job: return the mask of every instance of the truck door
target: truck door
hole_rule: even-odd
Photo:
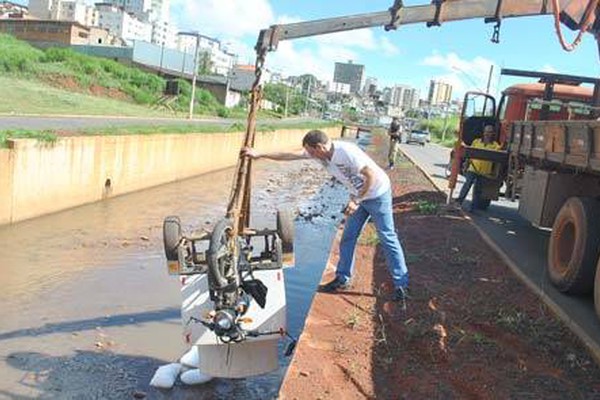
[[[465,158],[465,145],[470,146],[473,141],[482,135],[483,127],[487,125],[492,125],[498,128],[496,113],[496,102],[494,97],[482,92],[467,92],[465,95],[462,108],[457,142],[452,153],[452,169],[448,186],[450,189],[449,200],[452,195],[458,176],[463,170]]]

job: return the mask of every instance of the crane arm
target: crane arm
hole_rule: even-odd
[[[388,10],[384,11],[286,24],[274,25],[260,32],[256,48],[257,52],[275,50],[280,41],[359,29],[378,27],[384,27],[388,30],[403,25],[426,22],[428,26],[439,25],[443,22],[480,18],[484,18],[487,22],[496,21],[501,19],[550,14],[554,13],[554,5],[557,5],[561,21],[572,29],[591,28],[595,22],[596,9],[589,10],[590,5],[597,5],[598,1],[592,0],[586,2],[575,0],[434,0],[429,5],[403,6],[401,0],[396,0],[395,4]]]

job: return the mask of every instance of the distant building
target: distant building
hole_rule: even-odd
[[[161,21],[170,21],[170,0],[151,0],[151,7],[150,7],[152,15],[150,20]]]
[[[98,11],[94,6],[90,6],[80,1],[62,1],[58,3],[58,7],[56,10],[56,17],[55,19],[63,21],[72,21],[77,22],[85,26],[98,26]]]
[[[235,65],[231,71],[229,75],[230,81],[231,79],[232,86],[239,90],[244,91],[248,91],[251,89],[256,77],[255,72],[255,65]],[[262,77],[266,83],[269,81],[269,77],[268,74]]]
[[[336,62],[334,72],[334,82],[350,84],[350,93],[359,93],[363,86],[365,65],[355,64],[350,61],[347,63],[340,63]]]
[[[57,19],[59,5],[60,1],[58,0],[29,0],[28,7],[30,16],[34,18],[45,20],[50,20]]]
[[[441,81],[431,80],[430,83],[428,98],[428,103],[432,106],[440,104],[448,103],[451,101],[452,91],[452,85],[448,84]]]
[[[129,45],[135,40],[139,40],[151,42],[152,36],[152,27],[149,23],[143,22],[125,11],[121,8],[107,3],[97,3],[96,6],[99,14],[98,19],[98,26],[107,30],[115,36],[121,38]]]
[[[114,39],[106,30],[95,27],[86,27],[76,22],[66,21],[35,20],[31,19],[23,20],[8,19],[4,20],[0,20],[0,32],[10,34],[21,40],[27,41],[40,47],[59,44],[68,45],[107,45],[112,43]]]
[[[220,41],[216,39],[197,33],[199,40],[198,42],[199,54],[209,54],[211,65],[211,72],[220,75],[229,75],[237,61],[237,56],[224,49]],[[189,54],[194,54],[196,47],[196,37],[191,35],[180,34],[177,40],[178,44],[177,47],[179,50]],[[254,66],[250,66],[252,70],[252,75],[254,75]]]
[[[328,87],[327,90],[329,93],[346,94],[350,94],[351,90],[351,85],[347,83],[344,83],[336,82],[332,82],[328,83]]]
[[[134,14],[138,19],[143,20],[148,20],[147,16],[151,9],[151,0],[104,0],[102,3],[109,5],[115,6],[122,9],[126,12],[130,14]]]
[[[377,83],[377,78],[373,77],[369,77],[365,79],[365,84],[363,88],[363,95],[369,97],[373,97],[375,94],[377,90],[377,86],[378,82]]]
[[[29,14],[28,7],[8,1],[0,1],[0,19],[22,19],[27,18]]]
[[[223,76],[199,76],[197,80],[197,84],[199,88],[202,88],[212,93],[219,103],[228,108],[238,105],[242,98],[242,92],[247,89],[243,87],[239,87],[227,77]]]

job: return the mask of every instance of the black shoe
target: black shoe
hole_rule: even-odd
[[[403,310],[406,310],[406,301],[408,298],[408,289],[405,287],[399,287],[395,289],[394,297],[394,301],[400,303]]]
[[[319,290],[322,292],[331,293],[341,290],[349,289],[351,285],[350,281],[345,281],[341,279],[343,278],[336,277],[331,281],[323,285],[319,286]]]

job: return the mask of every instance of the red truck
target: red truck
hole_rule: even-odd
[[[600,265],[600,167],[600,123],[597,119],[600,103],[600,79],[548,73],[511,70],[503,70],[503,74],[538,79],[538,82],[514,85],[504,90],[498,108],[494,98],[484,93],[471,92],[466,94],[461,119],[459,134],[450,182],[452,190],[465,159],[482,159],[494,162],[493,175],[479,181],[482,200],[474,207],[484,209],[499,196],[503,187],[508,198],[519,199],[519,213],[536,227],[552,228],[548,251],[547,268],[551,282],[562,292],[573,294],[585,294],[594,291],[596,311],[600,317]],[[470,148],[472,141],[481,135],[483,126],[493,124],[499,133],[499,140],[504,150],[498,151]]]

